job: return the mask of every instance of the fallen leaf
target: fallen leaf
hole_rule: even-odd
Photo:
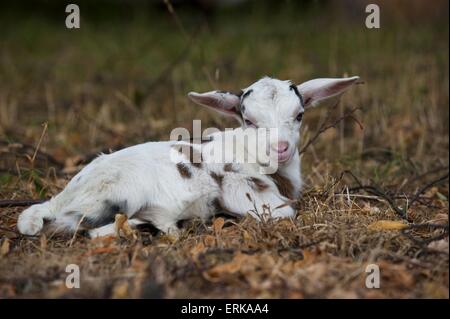
[[[205,246],[210,247],[211,247],[216,245],[216,241],[215,237],[210,235],[206,235],[204,238],[204,242]]]
[[[448,214],[442,213],[438,213],[433,219],[429,221],[429,223],[445,225],[446,224],[448,224]]]
[[[90,250],[83,254],[83,256],[87,257],[99,254],[104,254],[117,252],[117,248],[115,247],[99,247]]]
[[[163,234],[161,235],[160,235],[159,239],[161,243],[161,244],[165,245],[170,244],[168,245],[174,244],[177,240],[178,239],[175,235],[169,234]]]
[[[240,272],[247,274],[253,273],[258,264],[259,266],[260,264],[259,260],[253,255],[247,255],[240,252],[235,255],[231,261],[226,263],[217,265],[208,270],[203,273],[204,277],[209,280],[215,282],[222,280],[222,278]]]
[[[113,287],[112,296],[113,299],[123,299],[128,298],[129,283],[126,281],[121,281]]]
[[[226,263],[215,266],[204,273],[205,277],[211,281],[215,281],[220,280],[221,277],[225,275],[233,274],[240,270],[244,262],[247,260],[248,256],[244,254],[240,253],[239,253],[235,255],[231,261]]]
[[[130,226],[128,222],[128,217],[124,214],[116,214],[115,217],[115,228],[117,236],[121,236],[130,239],[136,240],[137,236],[136,231],[133,230]]]
[[[220,233],[225,223],[224,218],[220,217],[216,219],[215,219],[213,223],[213,228],[214,232],[216,235]]]
[[[406,223],[399,221],[381,220],[371,223],[366,227],[370,230],[378,230],[376,231],[385,230],[401,230],[407,228],[408,226]]]
[[[92,243],[104,246],[108,246],[116,241],[116,236],[111,235],[109,236],[103,236],[92,238],[91,241]]]
[[[0,255],[3,256],[7,255],[9,253],[10,249],[10,242],[8,238],[5,238],[0,248]]]
[[[46,234],[42,234],[40,238],[40,246],[41,250],[45,251],[47,247],[47,239],[45,235]]]
[[[191,254],[193,259],[196,260],[197,260],[199,255],[203,252],[205,251],[205,245],[201,242],[200,242],[190,250],[190,254]]]
[[[437,251],[446,252],[448,253],[449,251],[449,245],[448,236],[446,239],[442,239],[437,241],[431,242],[432,243],[428,244],[428,248],[433,249]]]
[[[251,242],[253,238],[252,237],[249,233],[248,231],[244,230],[243,233],[243,237],[245,242]]]
[[[380,213],[380,209],[379,208],[375,206],[371,206],[370,203],[365,202],[362,208],[362,212],[367,213],[375,214],[379,214]]]

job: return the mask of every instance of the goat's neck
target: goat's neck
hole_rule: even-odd
[[[299,154],[297,148],[291,160],[283,165],[280,165],[277,172],[290,180],[293,186],[294,190],[294,198],[300,195],[300,191],[303,183],[301,175],[301,162]]]

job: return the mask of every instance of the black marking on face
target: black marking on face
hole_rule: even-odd
[[[305,104],[304,103],[303,98],[298,89],[296,85],[292,84],[291,86],[290,84],[290,89],[294,91],[294,92],[298,97],[300,100],[302,106],[303,108]]]
[[[253,91],[253,89],[251,89],[242,94],[241,99],[241,103],[242,103],[244,99],[250,95]]]
[[[178,170],[181,177],[186,178],[190,178],[192,177],[192,173],[190,169],[186,164],[182,163],[177,163],[176,165]]]
[[[236,108],[236,112],[238,116],[241,123],[244,123],[243,113],[245,112],[245,107],[243,104],[243,100],[250,95],[253,91],[253,89],[251,89],[247,91],[244,93],[242,90],[239,96],[240,98],[240,102],[238,106]]]

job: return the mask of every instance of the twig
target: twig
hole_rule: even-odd
[[[38,152],[41,145],[43,139],[47,131],[48,125],[48,124],[46,121],[43,125],[44,127],[40,137],[39,140],[32,157],[30,161],[34,167],[34,163],[37,153]]]
[[[10,143],[6,141],[2,140],[0,140],[0,147],[6,147],[12,151],[14,149],[19,149],[23,150],[24,153],[33,153],[33,157],[35,158],[42,157],[44,158],[53,165],[59,167],[57,168],[61,168],[65,165],[63,163],[59,161],[49,154],[42,151],[33,146],[27,144],[21,143]]]
[[[353,114],[358,110],[362,108],[360,107],[356,107],[346,112],[340,117],[334,121],[330,124],[326,125],[327,121],[324,121],[324,122],[319,129],[312,138],[310,138],[302,148],[299,153],[300,154],[304,153],[307,149],[309,147],[316,141],[321,134],[328,130],[328,129],[333,128],[342,121],[347,118],[352,118],[350,119],[354,120],[362,129],[363,127],[359,120],[356,119]]]
[[[421,195],[429,188],[442,182],[449,178],[449,173],[437,179],[430,182],[416,192],[414,196],[411,200],[407,200],[404,207],[399,207],[396,203],[394,197],[389,195],[378,187],[373,185],[363,185],[359,178],[354,175],[350,170],[345,170],[347,171],[342,172],[339,180],[341,180],[344,174],[349,174],[355,181],[358,185],[358,187],[349,188],[350,191],[360,190],[364,190],[369,193],[380,197],[387,201],[392,209],[402,218],[408,220],[409,222],[413,221],[408,217],[408,211],[409,207],[411,207],[413,203],[419,200]]]
[[[31,206],[31,205],[43,203],[43,202],[47,200],[41,199],[34,200],[32,199],[25,199],[21,200],[0,200],[0,208],[9,207],[18,207]]]
[[[441,177],[436,180],[430,182],[420,189],[410,201],[408,206],[412,206],[413,203],[419,199],[420,195],[424,193],[425,191],[433,186],[438,184],[448,179],[449,177],[449,173],[447,173],[447,174]]]
[[[406,219],[408,220],[406,210],[403,209],[397,206],[395,202],[392,198],[392,197],[388,195],[380,189],[378,187],[370,185],[363,185],[359,179],[359,178],[354,175],[350,170],[347,170],[342,173],[345,174],[349,174],[355,181],[358,185],[358,189],[364,190],[369,193],[376,195],[384,199],[388,202],[390,206],[401,218]],[[354,188],[350,189],[348,190],[354,190]]]
[[[4,232],[10,232],[18,235],[23,236],[20,232],[16,230],[3,227],[0,226],[0,230]]]

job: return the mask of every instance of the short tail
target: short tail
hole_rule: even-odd
[[[41,204],[34,205],[30,207],[25,210],[20,214],[18,219],[17,224],[18,229],[21,234],[33,236],[39,234],[43,228],[44,224],[44,220],[52,219],[52,215],[49,208],[50,203],[48,201]]]

